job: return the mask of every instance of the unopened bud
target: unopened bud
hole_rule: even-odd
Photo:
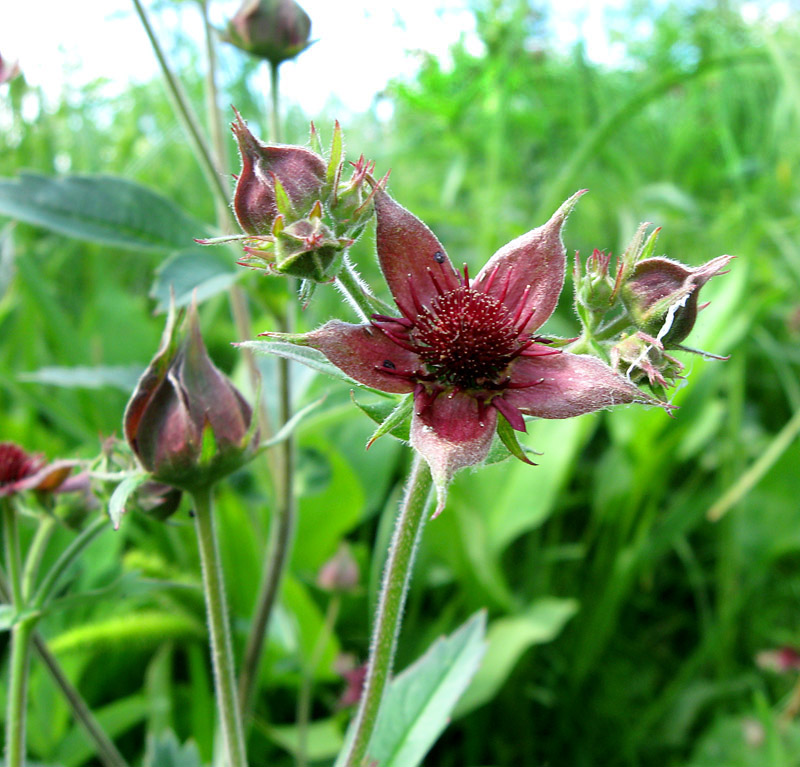
[[[352,591],[358,586],[360,577],[359,568],[347,544],[342,544],[335,555],[322,566],[317,578],[317,585],[324,590],[336,592]]]
[[[241,49],[253,55],[267,60],[276,66],[286,60],[294,58],[310,45],[309,39],[311,26],[311,20],[306,12],[293,0],[245,0],[235,15],[230,21],[223,39]]]

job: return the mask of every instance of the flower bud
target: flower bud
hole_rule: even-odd
[[[699,267],[691,268],[670,259],[658,257],[645,259],[637,263],[621,287],[621,298],[638,329],[655,337],[668,347],[676,347],[686,338],[694,326],[699,308],[698,297],[700,289],[709,279],[721,273],[733,257],[725,255],[716,258]]]
[[[611,255],[594,248],[593,254],[586,261],[583,274],[581,274],[580,264],[576,253],[574,273],[577,300],[590,311],[603,313],[610,308],[614,284],[608,274]]]
[[[294,58],[310,45],[309,40],[311,21],[306,12],[293,0],[245,0],[235,15],[230,21],[223,39],[241,49],[255,56],[268,60],[275,66],[286,60]]]
[[[74,461],[57,461],[47,465],[42,456],[29,454],[19,446],[10,442],[2,442],[0,446],[0,497],[13,495],[28,490],[44,493],[60,492],[71,489],[64,487],[69,475],[76,464]]]
[[[358,566],[347,544],[342,544],[335,555],[322,566],[317,578],[317,584],[321,589],[334,592],[345,592],[354,590],[358,586],[360,574]]]
[[[214,365],[208,355],[200,333],[195,304],[190,309],[183,340],[178,345],[172,308],[159,350],[139,381],[125,412],[124,429],[127,440],[140,462],[156,481],[191,491],[208,486],[244,465],[254,454],[258,442],[252,410],[235,387]]]
[[[244,240],[246,254],[241,264],[300,278],[312,282],[330,282],[340,269],[345,251],[363,231],[372,213],[372,200],[377,190],[385,186],[385,179],[375,183],[371,174],[375,166],[360,157],[349,180],[342,181],[343,160],[341,128],[336,123],[330,159],[326,160],[317,152],[302,147],[264,144],[254,137],[237,111],[232,128],[238,143],[242,164],[234,195],[233,208],[239,223],[245,233],[244,237],[224,238]],[[312,126],[312,141],[318,146],[318,138]]]

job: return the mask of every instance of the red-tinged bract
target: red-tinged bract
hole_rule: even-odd
[[[170,313],[160,348],[138,383],[125,412],[124,429],[127,440],[144,468],[159,482],[190,491],[208,486],[245,464],[254,454],[258,441],[251,408],[233,385],[214,365],[208,355],[201,336],[195,307],[191,306],[185,337],[179,345],[176,337],[174,312]]]
[[[473,279],[455,270],[440,242],[422,222],[383,191],[376,196],[377,246],[380,265],[399,310],[399,317],[375,315],[368,326],[333,321],[293,341],[316,348],[353,379],[382,391],[414,394],[411,441],[429,463],[440,495],[437,513],[443,508],[447,485],[457,469],[482,462],[487,456],[500,413],[518,431],[525,431],[524,415],[553,419],[566,418],[625,403],[659,404],[599,359],[558,350],[536,333],[555,309],[565,277],[565,251],[561,236],[562,226],[581,193],[567,200],[546,224],[503,246]]]

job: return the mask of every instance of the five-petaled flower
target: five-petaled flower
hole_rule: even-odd
[[[401,316],[374,315],[370,324],[356,325],[333,320],[313,332],[289,340],[320,350],[331,362],[360,383],[388,392],[414,394],[411,443],[429,463],[439,494],[437,513],[443,508],[448,484],[456,470],[485,460],[495,432],[499,413],[518,431],[525,431],[524,415],[553,419],[567,418],[619,404],[636,402],[659,404],[596,357],[560,351],[536,333],[555,309],[565,277],[565,251],[561,236],[562,225],[582,192],[568,199],[546,224],[508,243],[493,256],[473,280],[466,269],[457,274],[440,242],[426,225],[382,191],[376,196],[377,248],[380,265]]]
[[[13,495],[28,490],[35,490],[41,492],[56,492],[64,488],[64,484],[75,465],[75,461],[58,461],[47,464],[42,456],[29,454],[15,443],[3,442],[0,446],[0,497]]]

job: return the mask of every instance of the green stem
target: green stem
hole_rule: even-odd
[[[61,554],[43,579],[31,603],[37,609],[41,609],[53,594],[61,578],[66,571],[82,553],[98,534],[108,527],[109,520],[105,514],[97,517],[73,539],[71,543]]]
[[[598,341],[607,340],[622,332],[634,324],[629,314],[626,311],[616,319],[601,327],[594,333],[593,338]]]
[[[203,581],[207,610],[215,688],[215,695],[221,721],[228,767],[247,767],[244,736],[236,694],[232,644],[230,634],[222,570],[213,515],[212,492],[210,487],[193,492],[195,508],[195,523],[202,566]]]
[[[22,579],[21,574],[21,562],[16,512],[9,498],[0,499],[0,507],[2,511],[5,555],[6,567],[11,586],[12,602],[16,611],[20,611],[23,607]]]
[[[282,134],[280,126],[280,113],[279,109],[280,105],[279,84],[279,64],[270,62],[270,85],[271,95],[270,126],[270,131],[272,143],[280,143],[282,139]]]
[[[98,723],[79,691],[73,686],[42,638],[34,631],[32,635],[33,646],[67,701],[76,720],[83,725],[90,739],[94,741],[99,759],[105,767],[130,767]],[[4,578],[0,577],[0,597],[7,602],[11,598],[10,590]]]
[[[336,285],[358,314],[362,322],[368,322],[373,313],[381,313],[387,310],[380,301],[370,293],[345,253],[344,264],[336,278]]]
[[[326,647],[334,630],[341,606],[341,595],[337,593],[330,599],[323,624],[311,654],[308,664],[303,672],[297,707],[297,727],[298,737],[296,767],[307,767],[307,740],[310,718],[314,675]]]
[[[199,122],[180,83],[168,65],[165,54],[155,33],[144,8],[140,0],[132,0],[157,59],[176,112],[195,149],[195,155],[217,200],[227,207],[229,192],[217,170],[210,150],[200,129]]]
[[[25,763],[25,746],[28,673],[32,632],[35,626],[36,618],[30,617],[21,620],[14,625],[11,634],[10,669],[8,696],[6,715],[6,736],[5,767],[23,767]]]
[[[35,580],[45,551],[56,525],[55,519],[48,515],[41,518],[26,555],[25,564],[22,579],[22,593],[23,599],[28,600],[32,597]]]
[[[369,744],[375,728],[384,694],[391,673],[404,605],[418,541],[425,522],[425,513],[432,480],[428,466],[420,456],[416,455],[391,543],[378,602],[378,610],[372,635],[371,650],[365,684],[349,742],[342,760],[337,760],[337,767],[340,763],[345,767],[360,767],[365,761]]]

